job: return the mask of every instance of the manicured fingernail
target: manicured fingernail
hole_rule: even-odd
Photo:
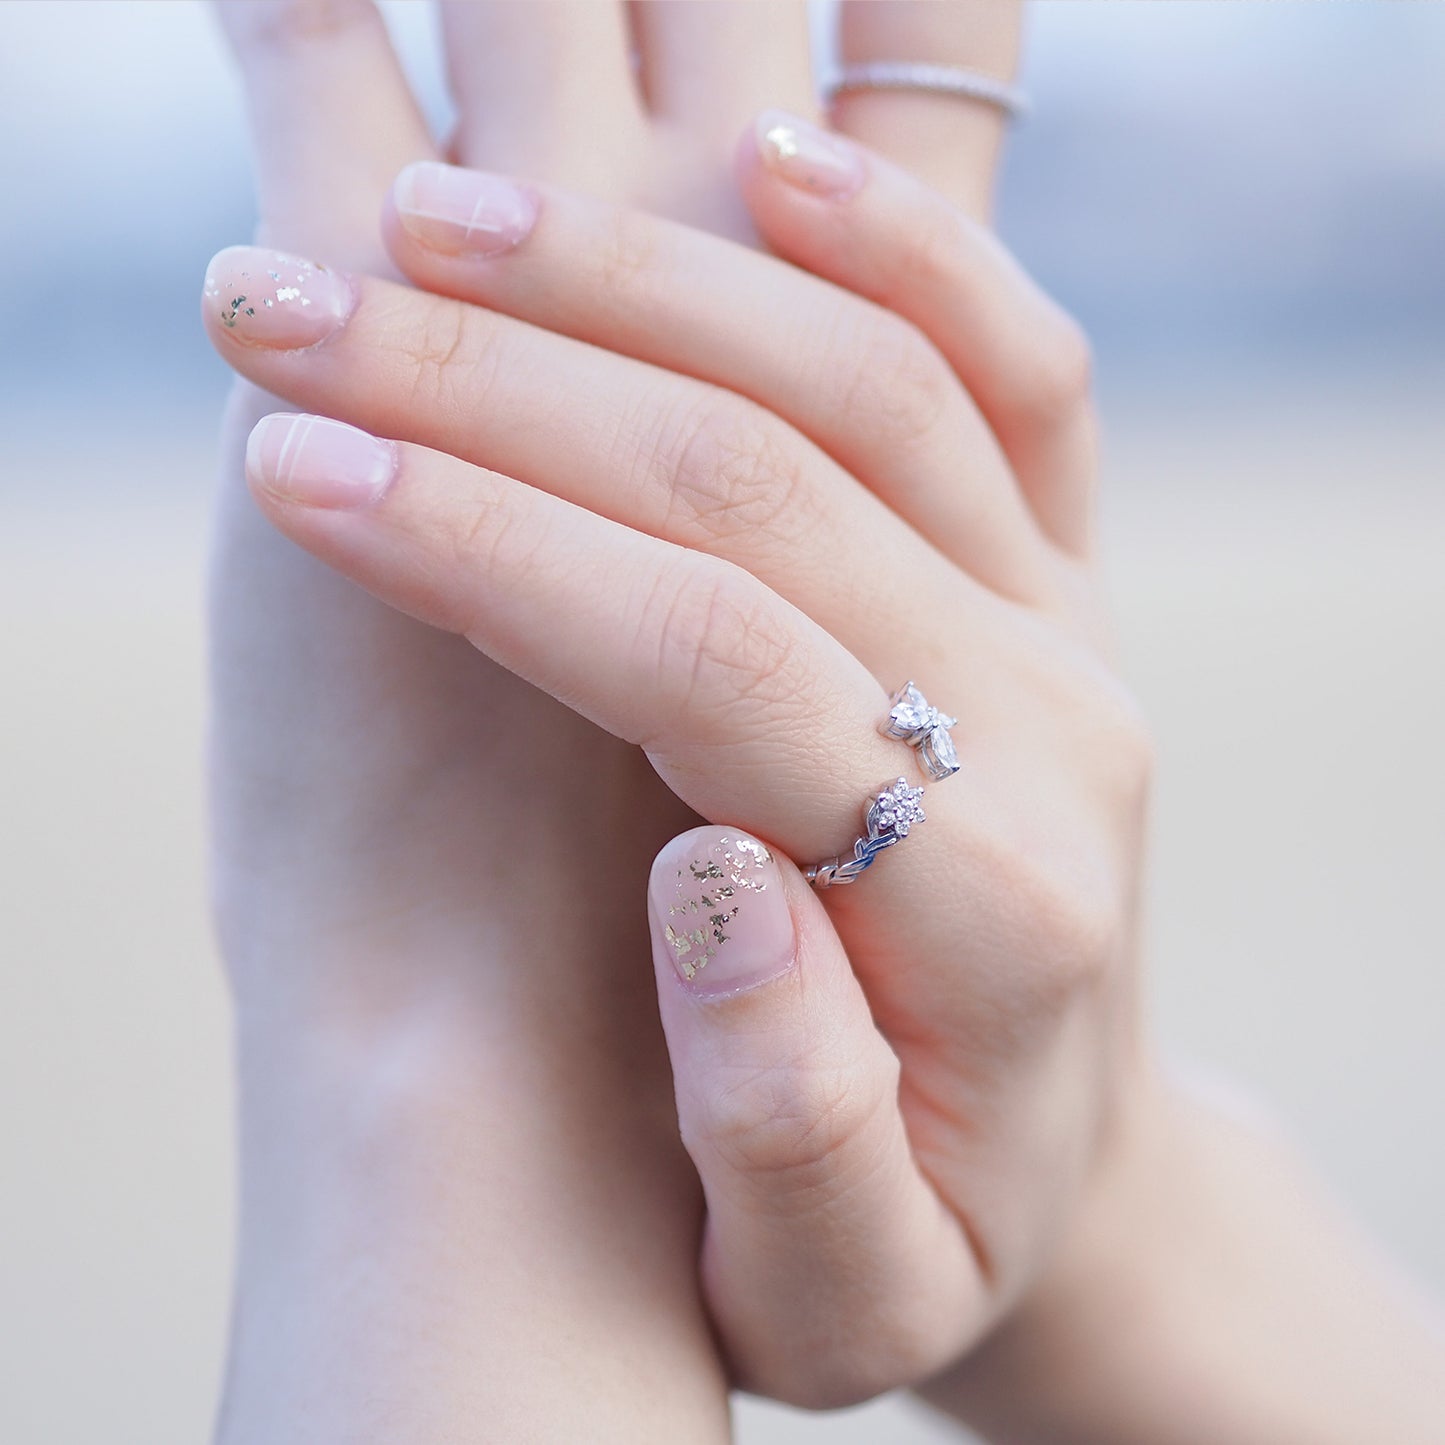
[[[777,866],[765,845],[743,833],[707,826],[682,835],[664,847],[654,863],[650,881],[650,906],[655,952],[669,959],[687,990],[702,996],[734,993],[774,979],[792,967],[796,951],[794,925]]]
[[[529,234],[537,218],[538,203],[534,194],[505,177],[431,162],[418,162],[405,167],[394,184],[393,199],[401,225],[419,244],[447,255],[492,256],[513,248]]]
[[[849,142],[800,118],[782,111],[770,110],[758,117],[756,135],[759,152],[767,168],[797,188],[834,199],[844,199],[856,193],[865,181],[861,156]]]
[[[274,414],[261,419],[249,436],[246,459],[247,474],[252,483],[290,502],[336,510],[353,510],[373,504],[385,493],[395,474],[397,457],[394,444],[337,421],[310,415]]]
[[[354,309],[357,294],[347,276],[299,257],[261,247],[237,246],[220,251],[212,260],[206,274],[204,296],[208,312],[241,345],[279,349],[303,349],[323,341],[343,325]]]

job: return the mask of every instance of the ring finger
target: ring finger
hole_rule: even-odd
[[[976,219],[986,219],[991,208],[993,182],[1005,127],[1002,112],[987,103],[934,92],[867,88],[844,91],[834,98],[830,111],[837,128],[891,159],[952,200]],[[1018,59],[1021,0],[871,0],[844,0],[839,13],[839,54],[843,65],[877,62],[957,66],[1009,81]]]
[[[489,656],[622,739],[643,746],[669,787],[707,818],[732,820],[804,858],[847,832],[856,819],[859,790],[898,771],[897,747],[857,721],[882,715],[885,695],[865,667],[819,626],[740,567],[638,532],[513,479],[416,445],[383,441],[331,419],[279,415],[262,419],[248,445],[247,474],[261,509],[281,531],[391,604],[433,625],[465,636]],[[816,778],[819,752],[831,759],[827,778]]]

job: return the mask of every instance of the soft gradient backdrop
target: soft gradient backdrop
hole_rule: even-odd
[[[1035,10],[1026,76],[1038,113],[1016,133],[1001,212],[1005,234],[1095,333],[1109,436],[1107,540],[1128,671],[1157,724],[1162,756],[1152,912],[1155,1013],[1171,1052],[1216,1064],[1275,1101],[1345,1198],[1413,1274],[1445,1292],[1445,975],[1441,904],[1445,891],[1445,283],[1445,6],[1096,4],[1071,0]],[[0,5],[0,893],[0,1439],[8,1445],[195,1445],[207,1435],[222,1348],[232,1213],[229,1021],[204,906],[201,587],[214,432],[225,380],[194,319],[199,278],[212,250],[248,236],[252,212],[238,94],[204,7],[189,3],[12,3]],[[749,1403],[739,1413],[743,1445],[843,1442],[913,1445],[959,1437],[895,1401],[819,1420]],[[436,118],[445,113],[427,6],[388,7]]]

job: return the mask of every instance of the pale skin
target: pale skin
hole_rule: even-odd
[[[1095,464],[1086,349],[1074,324],[1019,271],[984,225],[999,122],[980,106],[877,93],[842,102],[819,137],[800,6],[661,4],[634,6],[641,86],[631,76],[622,9],[599,4],[444,6],[459,124],[450,159],[517,178],[491,234],[444,221],[436,156],[367,5],[223,5],[252,100],[265,243],[290,254],[221,253],[207,281],[206,326],[239,375],[215,566],[217,907],[237,1004],[243,1107],[243,1216],[236,1324],[220,1440],[724,1440],[729,1381],[802,1404],[835,1405],[907,1384],[1003,1441],[1269,1442],[1439,1438],[1445,1357],[1430,1315],[1371,1260],[1271,1141],[1163,1077],[1140,1019],[1137,905],[1151,755],[1144,726],[1111,669],[1092,547]],[[698,990],[660,946],[650,975],[644,891],[651,856],[699,819],[765,842],[793,930],[786,968],[740,992]],[[957,718],[962,771],[927,791],[928,821],[854,887],[813,894],[794,865],[837,853],[858,831],[861,800],[914,765],[875,725],[909,671]],[[939,3],[844,6],[845,52],[1012,70],[1016,11]],[[341,419],[366,435],[288,419],[296,410]]]

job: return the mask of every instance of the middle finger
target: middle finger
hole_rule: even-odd
[[[1046,600],[1056,574],[991,426],[942,352],[921,327],[885,305],[747,246],[634,209],[607,204],[549,185],[522,186],[503,176],[425,163],[406,168],[392,189],[382,220],[388,247],[402,273],[428,291],[469,301],[748,396],[809,438],[934,545],[993,589],[1027,603]],[[817,249],[847,256],[869,244],[842,217],[874,212],[847,206],[818,227]],[[986,290],[1004,314],[1028,316],[1012,277],[963,265],[975,289]],[[963,327],[961,348],[977,347],[980,339]]]
[[[642,532],[730,561],[752,573],[823,626],[891,688],[901,665],[921,672],[944,665],[942,617],[953,623],[986,601],[984,591],[812,443],[764,408],[730,392],[482,309],[367,277],[351,278],[279,253],[238,246],[217,255],[207,274],[204,318],[214,344],[229,363],[261,387],[302,407],[489,467]],[[970,630],[965,617],[947,639],[952,657]],[[896,601],[902,583],[910,601],[902,619]]]

